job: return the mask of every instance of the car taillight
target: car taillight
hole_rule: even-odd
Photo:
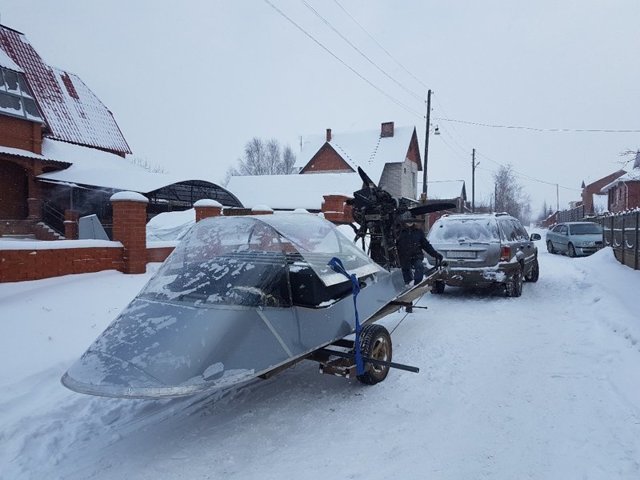
[[[509,261],[511,257],[511,248],[508,246],[504,246],[501,248],[501,252],[500,261]]]

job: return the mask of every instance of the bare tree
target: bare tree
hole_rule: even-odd
[[[495,197],[495,211],[500,212],[504,211],[519,219],[524,224],[529,224],[531,213],[530,200],[529,196],[524,193],[522,187],[517,181],[511,165],[506,166],[501,166],[494,175]]]
[[[168,173],[161,165],[155,164],[150,163],[147,159],[143,157],[134,156],[129,158],[131,163],[153,173]]]
[[[227,185],[232,176],[259,175],[291,174],[296,159],[289,145],[282,149],[279,142],[275,139],[266,140],[255,137],[246,143],[243,156],[239,158],[237,166],[228,169],[223,184]]]

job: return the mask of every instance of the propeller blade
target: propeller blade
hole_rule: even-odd
[[[364,171],[361,167],[358,167],[358,172],[365,185],[370,188],[375,188],[377,187],[373,181],[370,178]]]
[[[413,215],[420,215],[445,210],[455,209],[457,207],[455,203],[449,202],[437,202],[414,207],[409,209],[409,212]]]

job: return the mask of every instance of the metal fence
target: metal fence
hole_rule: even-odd
[[[622,263],[637,270],[640,269],[639,251],[640,212],[632,212],[624,214],[599,217],[590,220],[598,222],[603,226],[604,246],[611,246],[617,259]]]

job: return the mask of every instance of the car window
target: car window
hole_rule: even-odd
[[[567,234],[568,230],[568,227],[565,225],[561,225],[559,230],[558,233],[563,234]]]
[[[499,220],[499,224],[503,234],[506,241],[515,241],[519,240],[517,232],[513,221],[505,219]]]
[[[522,225],[517,219],[513,219],[512,221],[514,225],[514,228],[519,240],[524,241],[528,240],[529,238],[527,233],[525,229]]]
[[[601,225],[594,223],[585,223],[583,224],[576,224],[570,226],[570,231],[572,235],[577,235],[598,234],[602,234],[602,229]]]
[[[495,222],[490,218],[470,218],[466,219],[452,219],[442,220],[434,224],[428,235],[429,241],[433,243],[446,242],[472,241],[485,242],[499,241],[499,233]]]
[[[556,225],[552,230],[552,232],[556,233],[560,233],[560,231],[562,227],[562,225]]]

